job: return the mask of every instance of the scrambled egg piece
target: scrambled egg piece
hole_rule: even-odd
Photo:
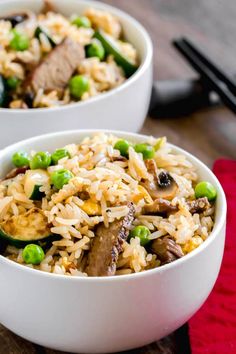
[[[82,190],[83,184],[83,179],[79,177],[75,177],[71,179],[68,184],[64,185],[63,188],[53,195],[52,196],[52,200],[55,204],[59,203],[68,198],[75,195]]]
[[[101,206],[99,204],[95,202],[90,199],[87,200],[86,199],[81,207],[82,210],[86,212],[89,216],[101,215]]]
[[[203,242],[202,238],[199,236],[193,236],[183,247],[182,245],[182,249],[185,254],[188,253],[192,252],[195,249],[200,246]]]
[[[146,202],[150,204],[153,203],[153,200],[150,195],[144,187],[139,185],[137,188],[138,189],[138,193],[133,196],[133,202],[137,204],[140,200],[144,198]]]

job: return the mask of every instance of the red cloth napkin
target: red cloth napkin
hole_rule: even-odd
[[[189,322],[189,334],[192,354],[236,354],[236,161],[226,160],[221,159],[216,161],[214,165],[213,170],[223,187],[226,195],[228,208],[227,219],[227,224],[226,243],[222,266],[218,279],[209,297],[203,306]]]

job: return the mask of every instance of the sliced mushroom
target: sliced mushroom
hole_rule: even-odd
[[[28,18],[28,14],[26,13],[17,13],[19,14],[14,14],[1,18],[0,19],[1,20],[9,21],[11,24],[13,28],[20,23],[21,23],[27,19]]]
[[[121,155],[119,156],[117,156],[111,157],[111,161],[113,162],[117,161],[126,162],[127,160],[127,158]]]
[[[143,214],[154,214],[154,215],[170,213],[171,212],[175,212],[179,210],[179,205],[172,205],[170,201],[161,198],[157,198],[153,203],[145,205],[142,210]],[[192,214],[196,213],[200,213],[205,211],[209,209],[211,205],[206,197],[202,198],[201,198],[191,201],[189,201],[186,203],[190,213]]]
[[[153,175],[153,181],[145,180],[145,181],[141,183],[147,190],[153,199],[163,198],[164,199],[170,200],[174,198],[176,194],[178,188],[177,184],[173,178],[168,172],[164,171],[163,171],[158,174],[157,166],[156,165],[155,161],[152,159],[146,161],[146,165],[149,173]]]
[[[176,205],[177,206],[172,205],[170,201],[161,198],[157,198],[152,204],[146,204],[143,208],[143,214],[154,214],[156,215],[161,214],[165,214],[170,212],[174,212],[178,210],[178,206]]]
[[[149,159],[145,161],[145,164],[149,173],[153,176],[155,181],[157,182],[158,171],[156,163],[154,159]]]
[[[151,250],[156,254],[163,264],[169,263],[175,260],[184,256],[184,254],[180,246],[176,244],[176,242],[168,236],[164,236],[153,241],[151,246]]]
[[[6,176],[4,180],[9,179],[11,179],[15,177],[20,174],[24,174],[29,168],[28,166],[22,166],[24,167],[15,168],[10,171]]]

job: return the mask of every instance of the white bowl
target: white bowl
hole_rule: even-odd
[[[171,145],[176,152],[184,154],[197,168],[200,179],[209,181],[217,188],[217,194],[215,224],[212,232],[208,239],[198,248],[186,256],[167,265],[140,273],[120,276],[86,278],[65,276],[46,273],[28,268],[0,256],[0,322],[15,333],[33,342],[47,347],[70,352],[101,353],[121,351],[142,346],[166,336],[187,321],[201,306],[208,296],[217,278],[223,254],[225,235],[226,205],[225,195],[219,182],[212,172],[199,160],[182,149]],[[11,167],[10,160],[12,153],[20,149],[52,150],[72,142],[78,143],[83,137],[92,134],[91,130],[84,131],[70,131],[62,133],[50,134],[29,139],[13,145],[0,152],[0,176],[4,175]],[[121,132],[111,132],[119,136],[139,142],[143,141],[144,136]]]
[[[100,2],[83,0],[49,0],[55,10],[69,17],[72,13],[81,13],[90,6],[108,11],[119,18],[123,26],[125,38],[133,44],[137,50],[141,61],[140,66],[136,72],[126,81],[120,86],[108,92],[86,101],[64,106],[59,108],[44,108],[24,110],[16,109],[0,109],[0,118],[1,130],[0,149],[12,143],[35,135],[56,131],[85,128],[116,129],[136,132],[142,127],[148,108],[150,99],[152,82],[152,59],[153,53],[152,44],[149,35],[140,23],[127,14],[115,8]],[[43,6],[44,0],[0,0],[0,11],[1,17],[8,14],[22,10],[27,9],[39,12]]]

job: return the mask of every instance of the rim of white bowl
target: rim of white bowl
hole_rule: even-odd
[[[103,283],[104,282],[132,281],[140,277],[148,277],[155,273],[162,273],[180,265],[192,258],[195,257],[212,243],[215,239],[220,231],[223,227],[226,217],[227,206],[225,194],[219,181],[212,171],[202,162],[197,157],[173,144],[168,143],[170,147],[174,148],[176,151],[181,153],[192,160],[202,169],[206,170],[207,172],[213,179],[218,192],[218,199],[221,199],[222,204],[220,205],[220,209],[218,221],[214,225],[213,230],[208,237],[199,247],[183,257],[168,264],[138,273],[115,276],[100,276],[95,277],[62,275],[53,273],[48,273],[41,270],[33,269],[15,262],[1,255],[0,256],[0,262],[2,262],[17,270],[22,271],[29,272],[37,276],[48,277],[52,279],[60,281],[95,282]],[[33,143],[44,138],[50,138],[55,139],[64,135],[78,134],[91,135],[97,132],[103,132],[121,136],[130,137],[131,139],[140,138],[147,139],[150,135],[139,134],[113,130],[95,129],[81,129],[77,130],[73,130],[62,132],[44,134],[20,141],[9,146],[0,151],[0,159],[2,154],[6,153],[10,150],[17,150],[18,147],[23,147],[21,145],[25,143]]]
[[[102,9],[110,9],[112,13],[116,14],[120,17],[125,19],[134,25],[139,32],[143,36],[143,40],[146,44],[146,51],[142,62],[134,74],[127,79],[119,86],[99,95],[92,97],[87,100],[68,104],[56,107],[35,108],[31,108],[27,110],[21,109],[0,108],[0,113],[8,113],[12,114],[15,113],[24,115],[29,113],[33,114],[46,111],[55,112],[59,109],[64,110],[75,107],[84,106],[89,104],[100,100],[104,100],[109,97],[115,95],[124,89],[128,88],[131,85],[147,70],[152,61],[153,53],[153,45],[150,36],[144,26],[137,20],[134,17],[115,7],[102,2],[91,0],[89,2],[86,0],[78,0],[78,1],[89,6],[93,6]],[[20,2],[23,0],[0,0],[0,8],[1,10],[1,5],[13,2]]]

